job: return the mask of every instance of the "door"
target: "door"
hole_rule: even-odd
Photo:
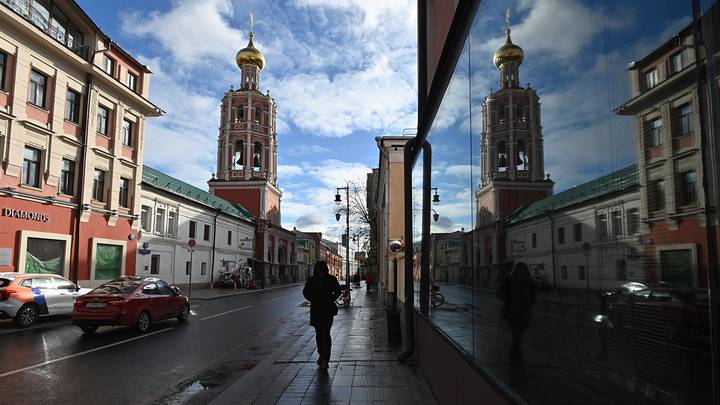
[[[61,312],[62,300],[60,293],[51,277],[35,276],[37,277],[33,277],[32,290],[35,296],[33,301],[38,305],[40,314],[48,314],[53,315]]]
[[[163,305],[165,313],[165,317],[176,317],[180,312],[184,301],[184,299],[182,303],[180,297],[175,295],[174,291],[164,282],[158,280],[158,295],[163,298]]]
[[[74,300],[79,294],[75,284],[65,279],[59,278],[53,278],[54,283],[59,295],[59,304],[57,309],[57,313],[68,314],[72,313],[73,309]]]
[[[162,296],[158,295],[158,288],[156,283],[149,283],[142,286],[143,304],[142,306],[150,311],[152,320],[156,320],[163,319],[164,317],[162,301]]]

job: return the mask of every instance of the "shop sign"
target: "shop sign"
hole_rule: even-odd
[[[2,208],[2,215],[7,217],[11,217],[41,222],[48,222],[50,218],[49,215],[41,213],[20,210],[9,208]]]

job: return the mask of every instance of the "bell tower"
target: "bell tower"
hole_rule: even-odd
[[[477,216],[477,226],[484,226],[503,221],[518,207],[537,201],[551,195],[554,183],[544,174],[543,143],[539,97],[529,84],[522,88],[519,83],[520,66],[524,58],[523,50],[512,42],[510,35],[510,18],[509,10],[506,15],[505,42],[495,53],[493,61],[500,74],[499,89],[485,97],[483,104],[483,124],[481,145],[482,171],[480,187],[476,195],[478,211]]]
[[[236,53],[236,61],[241,73],[240,85],[238,89],[231,88],[225,94],[222,101],[218,144],[216,173],[208,183],[211,192],[230,202],[240,204],[253,214],[255,218],[280,226],[281,221],[280,204],[282,193],[277,184],[277,152],[276,105],[268,90],[264,95],[260,90],[260,73],[265,66],[264,54],[254,46],[254,21],[251,13],[248,45]]]

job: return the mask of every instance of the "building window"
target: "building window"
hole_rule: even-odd
[[[119,202],[120,206],[125,208],[129,207],[129,179],[120,177],[119,186]]]
[[[159,274],[160,260],[160,255],[152,255],[151,258],[151,266],[150,273],[153,274]]]
[[[228,230],[227,239],[227,243],[230,247],[232,244],[232,231],[230,230]]]
[[[22,184],[25,185],[38,188],[40,187],[40,150],[30,147],[25,147],[24,152],[22,178]]]
[[[141,229],[145,231],[151,231],[151,224],[152,208],[148,206],[144,205],[141,208]]]
[[[244,107],[245,106],[241,105],[237,107],[236,116],[236,120],[239,121],[245,121]]]
[[[47,85],[47,77],[40,73],[35,70],[31,70],[31,74],[29,86],[29,102],[34,105],[45,109],[45,96]]]
[[[115,67],[115,60],[111,58],[106,55],[104,55],[103,66],[103,70],[108,74],[114,77]]]
[[[617,280],[626,280],[627,278],[627,264],[625,259],[617,259],[616,262],[616,276]]]
[[[253,161],[253,167],[259,171],[262,167],[262,161],[263,147],[262,143],[258,142],[255,142],[254,146]]]
[[[96,248],[95,267],[95,280],[109,280],[122,276],[122,270],[123,246],[111,244],[102,244],[98,243]]]
[[[652,147],[657,146],[662,144],[662,121],[659,117],[646,122],[646,141],[648,147]]]
[[[671,56],[670,63],[670,69],[672,74],[680,72],[683,68],[684,66],[683,53],[679,52]]]
[[[155,225],[155,233],[158,234],[164,234],[165,232],[165,208],[159,207],[156,208]]]
[[[28,237],[26,248],[25,273],[38,273],[47,274],[49,273],[63,275],[66,255],[66,242],[65,240]]]
[[[63,158],[62,162],[60,180],[60,193],[67,195],[74,195],[74,182],[75,162],[71,160]]]
[[[196,221],[191,221],[193,220],[189,221],[189,230],[188,237],[191,238],[195,238],[196,236]]]
[[[677,119],[677,135],[680,136],[688,134],[692,131],[692,124],[691,120],[692,114],[692,107],[690,103],[686,103],[678,107],[677,107],[675,111]]]
[[[630,236],[638,234],[639,232],[640,217],[638,208],[631,208],[626,211],[627,232]]]
[[[653,69],[645,73],[644,78],[645,76],[645,86],[646,90],[652,88],[657,85],[658,81],[658,74],[657,69]]]
[[[190,275],[192,268],[192,262],[188,261],[186,263],[185,269],[185,273],[186,275]]]
[[[99,169],[95,169],[94,174],[93,183],[92,198],[97,201],[104,202],[104,183],[105,171]]]
[[[567,266],[561,266],[561,279],[567,280],[568,278],[568,273]]]
[[[618,237],[622,236],[622,216],[621,211],[617,210],[611,212],[611,218],[612,234],[614,237]]]
[[[137,76],[133,74],[129,73],[128,72],[127,81],[127,85],[133,92],[137,91]]]
[[[208,241],[210,240],[210,225],[206,224],[204,225],[203,240]]]
[[[235,143],[234,162],[234,170],[242,170],[244,163],[244,158],[245,152],[244,141],[239,140]]]
[[[256,123],[261,123],[262,121],[262,109],[256,107],[255,110],[255,116],[254,118]]]
[[[177,211],[173,210],[169,210],[168,213],[168,227],[167,232],[168,236],[171,236],[176,237],[177,235],[177,230],[178,226],[177,215],[178,217]]]
[[[682,206],[687,206],[695,204],[697,201],[697,178],[695,170],[690,170],[679,173],[679,185],[678,189],[680,196],[679,200]]]
[[[586,276],[585,266],[581,265],[579,266],[578,267],[578,279],[581,280],[585,280]]]
[[[132,141],[133,135],[133,124],[131,121],[125,120],[123,122],[122,132],[123,136],[123,141],[122,141],[124,145],[132,147],[133,145]]]
[[[651,206],[651,210],[656,211],[661,211],[665,210],[665,184],[664,180],[657,180],[650,183],[648,200]]]
[[[107,136],[108,133],[108,125],[109,109],[102,106],[98,106],[97,113],[97,132]]]
[[[205,262],[201,262],[201,275],[206,275],[207,271],[207,263]]]
[[[573,227],[574,233],[574,241],[577,242],[581,242],[582,240],[582,224],[580,223],[575,223]]]
[[[7,54],[0,52],[0,90],[5,90],[6,88],[6,83],[7,61],[8,59]]]
[[[66,120],[76,123],[79,123],[80,113],[80,94],[72,90],[68,89],[66,94],[65,117]]]
[[[536,248],[537,246],[537,233],[532,233],[531,238],[531,242],[532,248]]]
[[[565,242],[565,229],[564,227],[560,227],[557,229],[558,237],[558,244],[564,244]]]
[[[598,236],[599,240],[606,240],[608,236],[608,223],[607,214],[605,213],[599,213],[597,219],[597,228]]]

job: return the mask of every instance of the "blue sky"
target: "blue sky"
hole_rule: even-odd
[[[255,44],[267,57],[261,78],[262,91],[269,90],[278,103],[279,181],[283,192],[283,226],[323,232],[335,240],[343,227],[334,220],[333,188],[349,179],[364,184],[366,172],[377,165],[378,153],[374,138],[379,135],[400,135],[403,128],[416,127],[416,2],[408,0],[337,0],[233,1],[229,0],[121,1],[78,0],[82,6],[105,32],[153,70],[150,98],[168,112],[165,117],[148,120],[145,136],[146,163],[203,189],[215,168],[217,129],[219,125],[219,104],[225,91],[239,83],[240,73],[234,61],[235,52],[246,46],[250,11],[255,12]],[[483,1],[466,52],[462,72],[457,72],[431,137],[435,152],[434,185],[442,188],[441,220],[432,231],[450,230],[469,225],[472,184],[479,179],[479,126],[482,97],[496,87],[497,73],[491,62],[492,53],[502,41],[505,7],[512,7],[513,41],[526,50],[520,80],[531,83],[541,97],[545,142],[546,171],[552,173],[558,191],[622,167],[635,159],[631,120],[613,116],[612,109],[627,98],[626,64],[659,45],[689,21],[689,1],[651,1],[627,3],[558,0]],[[473,137],[461,136],[469,130],[468,94],[472,99]]]

